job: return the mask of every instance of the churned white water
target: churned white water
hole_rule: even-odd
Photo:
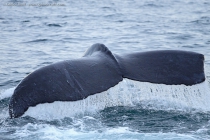
[[[12,96],[14,91],[15,87],[11,88],[5,90],[2,90],[0,93],[0,100],[5,99],[3,98],[8,98]]]
[[[62,139],[67,140],[88,140],[86,139],[96,140],[101,139],[106,140],[110,140],[110,138],[117,140],[140,140],[138,139],[147,140],[161,140],[165,139],[170,140],[195,140],[194,136],[193,135],[189,135],[172,133],[149,133],[147,134],[143,133],[139,133],[131,130],[127,127],[107,128],[106,128],[100,132],[98,131],[91,131],[87,132],[83,131],[84,132],[79,132],[76,130],[72,128],[73,129],[67,129],[57,128],[52,126],[46,125],[38,125],[34,126],[34,125],[29,123],[24,127],[13,135],[14,137],[25,136],[25,137],[32,135],[39,135],[40,140],[41,139],[54,140],[58,140]],[[39,131],[32,132],[28,131],[28,129],[34,129]],[[23,140],[27,139],[26,137],[25,139]]]
[[[172,110],[191,111],[195,110],[202,111],[210,111],[210,101],[209,103],[210,95],[210,90],[207,80],[202,83],[190,86],[182,85],[174,85],[154,84],[152,83],[135,81],[127,79],[123,79],[119,84],[111,88],[106,91],[92,95],[83,100],[75,101],[68,102],[68,101],[62,102],[64,101],[56,101],[52,103],[48,103],[40,104],[34,107],[29,107],[29,109],[25,112],[24,116],[30,116],[39,119],[49,120],[54,119],[61,119],[65,117],[70,117],[86,113],[94,113],[108,107],[119,106],[131,106],[140,105],[146,108],[151,108],[161,110]]]

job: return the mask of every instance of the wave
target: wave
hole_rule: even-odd
[[[210,21],[210,17],[208,16],[202,16],[204,17],[201,17],[198,19],[191,22],[193,23],[204,25],[209,25]]]
[[[54,40],[46,39],[37,39],[33,40],[25,42],[23,43],[33,43],[36,42],[34,43],[39,42],[43,42],[52,41]]]
[[[162,132],[156,133],[141,133],[133,131],[133,130],[126,127],[106,128],[97,130],[87,131],[82,130],[78,130],[75,128],[64,128],[60,127],[60,128],[49,125],[43,124],[38,124],[40,125],[34,124],[29,123],[23,127],[19,129],[13,134],[14,138],[17,137],[22,139],[26,138],[27,139],[33,138],[34,135],[39,135],[39,139],[61,139],[66,140],[66,139],[70,140],[77,139],[83,140],[90,139],[101,139],[105,140],[114,139],[118,140],[127,139],[133,140],[140,139],[157,139],[183,140],[195,140],[195,136],[192,134],[177,134],[173,132],[165,133],[160,133]],[[198,139],[202,139],[201,137]]]
[[[47,26],[52,27],[63,27],[59,24],[52,23],[54,24],[47,24]]]

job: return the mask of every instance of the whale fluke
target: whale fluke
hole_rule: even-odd
[[[84,99],[91,95],[105,91],[116,85],[125,78],[126,78],[142,82],[148,82],[160,84],[174,85],[183,84],[187,86],[196,84],[205,81],[204,68],[203,69],[204,56],[201,54],[192,52],[171,50],[155,51],[134,53],[123,55],[119,55],[113,54],[104,44],[93,44],[86,52],[83,57],[78,59],[61,61],[41,68],[33,72],[23,79],[16,88],[10,100],[9,107],[9,114],[11,118],[21,117],[28,108],[44,103],[51,103],[55,101],[76,101]]]
[[[134,53],[129,54],[121,56],[117,55],[115,55],[121,68],[123,75],[124,78],[126,78],[143,82],[160,83],[170,85],[178,85],[182,84],[187,85],[192,85],[203,82],[205,80],[204,69],[204,55],[193,52],[173,50],[161,50],[159,51],[154,51]]]

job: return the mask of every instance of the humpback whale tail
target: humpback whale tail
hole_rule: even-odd
[[[161,51],[154,51],[134,53],[121,56],[116,55],[116,57],[121,68],[123,75],[124,79],[125,78],[131,79],[143,82],[160,83],[161,83],[169,85],[178,85],[182,84],[187,85],[192,85],[203,82],[205,80],[204,69],[204,56],[201,54],[196,53],[192,52],[173,50],[163,50]]]
[[[137,81],[171,85],[178,85],[183,84],[188,86],[200,83],[205,81],[204,68],[203,69],[204,56],[198,53],[183,51],[168,50],[132,53],[124,55],[113,54],[104,44],[93,44],[86,52],[83,57],[78,59],[61,61],[41,68],[33,72],[23,79],[16,88],[10,100],[9,107],[9,113],[11,118],[20,117],[27,111],[29,107],[33,107],[39,104],[50,103],[57,101],[76,101],[84,99],[91,95],[97,94],[107,90],[116,85],[125,78],[131,79]]]

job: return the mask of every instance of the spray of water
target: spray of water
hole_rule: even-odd
[[[30,116],[39,119],[60,119],[66,117],[70,117],[81,114],[88,113],[95,113],[100,110],[102,110],[107,107],[120,106],[131,106],[140,105],[145,108],[149,108],[161,110],[170,110],[193,111],[210,111],[210,101],[209,103],[210,95],[208,83],[207,81],[202,83],[190,86],[180,85],[174,85],[154,84],[146,82],[141,82],[125,79],[117,85],[104,92],[89,96],[85,99],[77,101],[71,102],[64,102],[58,101],[51,103],[40,104],[34,107],[30,107],[25,113],[24,116]]]

